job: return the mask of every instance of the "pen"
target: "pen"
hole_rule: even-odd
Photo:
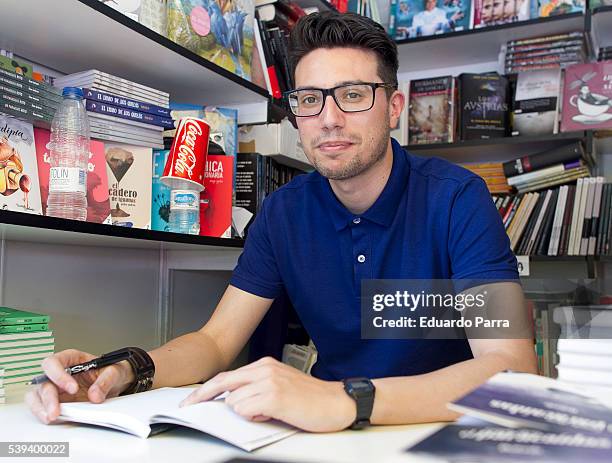
[[[68,367],[65,370],[68,374],[73,375],[91,370],[92,369],[98,369],[126,360],[131,356],[130,352],[124,349],[111,352],[86,362]],[[49,378],[45,375],[39,375],[41,376],[34,377],[30,383],[34,385],[43,383],[49,381]]]

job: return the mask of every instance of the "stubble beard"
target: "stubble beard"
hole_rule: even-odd
[[[357,153],[342,168],[336,169],[327,168],[313,156],[311,160],[314,168],[324,177],[330,180],[346,180],[357,176],[365,172],[383,159],[386,153],[391,129],[387,126],[382,128],[383,132],[379,138],[373,140],[371,155],[365,158],[362,156],[363,152]]]

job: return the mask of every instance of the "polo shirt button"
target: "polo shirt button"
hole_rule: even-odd
[[[366,259],[365,255],[361,254],[359,255],[358,255],[357,259],[359,263],[364,263]]]
[[[353,223],[355,224],[359,224],[361,220],[359,217],[357,217],[353,219]]]

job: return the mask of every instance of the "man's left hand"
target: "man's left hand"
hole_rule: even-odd
[[[323,381],[315,378],[270,357],[266,357],[250,364],[232,371],[219,373],[194,391],[180,405],[184,406],[212,399],[222,393],[230,391],[224,401],[238,414],[252,421],[265,421],[273,418],[310,432],[331,432],[345,429],[354,422],[356,415],[356,405],[354,400],[345,393],[342,382]]]

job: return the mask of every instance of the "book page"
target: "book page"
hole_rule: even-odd
[[[102,426],[120,430],[145,438],[149,436],[151,430],[149,424],[151,416],[162,410],[178,408],[179,403],[196,388],[191,387],[187,388],[162,388],[147,392],[109,399],[99,405],[89,402],[83,402],[61,403],[60,419]]]
[[[174,423],[196,429],[224,440],[245,450],[250,451],[265,445],[272,443],[298,432],[295,428],[275,420],[264,422],[251,422],[237,414],[226,404],[223,399],[217,398],[216,400],[199,403],[174,410],[168,410],[151,418],[151,423]]]

